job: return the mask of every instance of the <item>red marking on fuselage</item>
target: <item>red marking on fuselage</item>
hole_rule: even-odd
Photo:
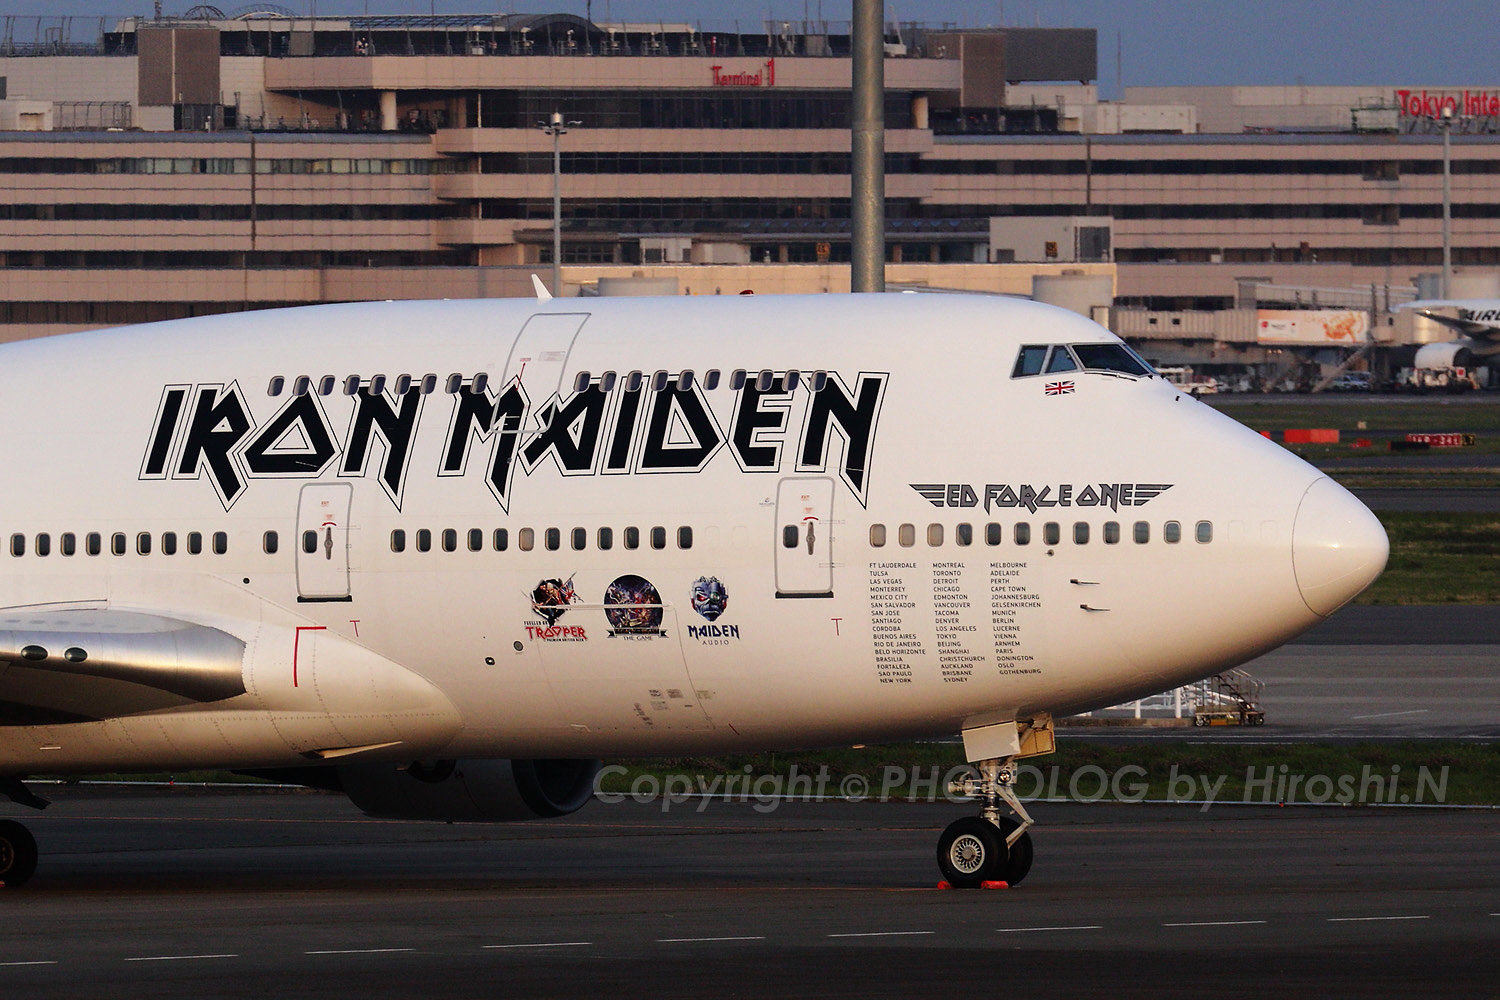
[[[294,645],[292,678],[294,688],[298,687],[298,659],[300,643],[300,634],[304,631],[326,630],[326,626],[299,626],[294,628]]]

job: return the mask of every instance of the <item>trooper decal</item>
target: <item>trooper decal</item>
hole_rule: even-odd
[[[577,599],[571,575],[566,581],[556,578],[541,580],[531,594],[532,610],[545,624],[527,624],[527,635],[533,639],[556,641],[585,641],[587,637],[585,627],[581,625],[561,625],[557,622]]]
[[[468,475],[472,452],[486,447],[486,483],[502,509],[508,511],[517,467],[529,477],[548,464],[563,476],[700,473],[726,450],[744,473],[782,473],[789,452],[797,473],[835,472],[862,506],[866,506],[879,415],[890,375],[861,371],[850,385],[834,371],[791,385],[790,375],[767,370],[737,387],[711,391],[673,376],[654,388],[619,378],[608,392],[597,378],[580,390],[554,394],[535,408],[517,381],[495,394],[466,380],[452,396],[437,477]],[[317,479],[334,469],[343,478],[375,476],[396,509],[400,509],[428,393],[375,391],[365,382],[354,395],[293,394],[264,425],[255,421],[241,388],[233,384],[164,385],[138,472],[140,480],[201,479],[205,470],[226,510],[258,479]],[[349,407],[347,430],[339,442],[325,408]],[[800,431],[792,421],[801,413]]]
[[[662,624],[664,616],[661,598],[658,590],[650,582],[639,576],[631,574],[617,578],[607,587],[604,596],[605,614],[612,628],[608,635],[612,637],[647,636],[666,636]]]
[[[550,625],[554,625],[561,616],[566,613],[567,608],[576,598],[571,575],[566,582],[556,578],[541,580],[532,593],[532,610]]]

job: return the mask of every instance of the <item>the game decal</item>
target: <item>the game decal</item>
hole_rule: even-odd
[[[640,576],[629,574],[617,578],[606,588],[604,596],[605,614],[612,628],[607,634],[611,637],[666,637],[663,626],[664,614],[660,593],[654,585]]]

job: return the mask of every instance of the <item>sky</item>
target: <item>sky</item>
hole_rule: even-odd
[[[1120,80],[1127,86],[1262,84],[1389,84],[1484,88],[1500,86],[1500,13],[1494,0],[1106,0],[888,0],[886,18],[970,27],[996,26],[1093,27],[1099,30],[1099,83],[1104,97],[1116,97]],[[751,30],[767,19],[849,21],[851,0],[480,0],[281,0],[274,5],[302,14],[419,13],[592,13],[595,20],[697,22],[705,28]],[[101,14],[150,14],[151,0],[104,0],[88,6],[45,0],[9,0],[0,14],[55,16],[64,10],[90,19]],[[196,0],[163,0],[166,14],[184,13]],[[214,5],[231,15],[247,9],[241,0],[216,0]]]

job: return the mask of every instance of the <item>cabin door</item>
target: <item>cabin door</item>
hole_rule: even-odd
[[[532,316],[521,331],[513,347],[506,367],[504,380],[499,389],[519,378],[529,400],[534,404],[541,404],[560,389],[560,383],[571,348],[581,328],[589,317],[589,313],[545,313]]]
[[[296,571],[299,602],[351,601],[349,574],[349,518],[353,486],[348,483],[315,483],[305,485],[300,492],[298,505]]]
[[[782,478],[777,493],[776,576],[776,598],[827,598],[833,596],[832,517],[834,481],[827,477]]]

